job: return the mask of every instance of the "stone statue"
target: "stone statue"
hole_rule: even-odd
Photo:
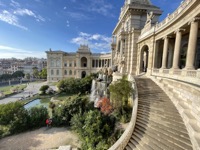
[[[152,11],[148,13],[147,12],[147,17],[146,24],[151,23],[151,22],[155,15],[154,16]]]

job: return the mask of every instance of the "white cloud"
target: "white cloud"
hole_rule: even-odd
[[[9,58],[13,57],[18,58],[22,58],[31,57],[29,56],[34,57],[38,57],[38,56],[42,57],[46,57],[46,54],[43,52],[30,51],[21,49],[8,46],[2,45],[0,45],[0,54],[1,52],[0,58]]]
[[[90,46],[90,48],[100,52],[104,51],[108,51],[110,50],[110,46],[112,38],[108,37],[104,35],[98,34],[92,34],[81,32],[80,32],[78,37],[72,39],[71,42],[72,43],[79,45],[84,44],[86,44]]]
[[[87,7],[89,8],[89,12],[90,11],[96,12],[105,16],[112,16],[111,9],[113,9],[113,7],[110,3],[106,2],[103,0],[100,0],[96,1],[91,1],[91,7]]]
[[[21,5],[17,2],[13,0],[11,0],[11,1],[10,5],[14,7],[20,7]]]
[[[76,12],[67,12],[68,15],[72,18],[76,20],[87,20],[90,18],[88,17],[82,13]]]
[[[66,21],[67,27],[70,27],[70,22],[68,20]]]
[[[93,12],[95,12],[102,15],[112,17],[114,16],[112,12],[113,6],[112,4],[104,0],[97,0],[99,1],[95,0],[97,1],[92,0],[88,0],[90,1],[86,4],[81,4],[80,9],[84,11]]]
[[[28,9],[18,9],[14,11],[15,16],[16,15],[25,16],[27,15],[28,16],[34,17],[36,20],[37,21],[39,22],[42,21],[44,22],[45,20],[42,16],[38,15],[35,14],[35,13]]]
[[[6,10],[2,10],[4,11],[0,12],[0,20],[5,22],[11,25],[13,25],[25,30],[28,30],[27,27],[20,25],[18,17],[17,17],[8,11]]]
[[[68,8],[66,6],[62,9],[66,10]]]

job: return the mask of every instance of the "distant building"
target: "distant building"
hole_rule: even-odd
[[[31,74],[33,73],[33,69],[34,67],[38,68],[38,71],[41,71],[42,69],[47,67],[47,63],[46,59],[42,58],[43,59],[28,57],[30,58],[26,58],[23,60],[14,58],[6,59],[0,59],[0,75],[3,74],[12,74],[17,71],[23,71],[26,75],[27,73]]]
[[[95,73],[104,67],[110,67],[111,65],[111,55],[110,53],[106,54],[92,53],[91,52],[88,46],[84,45],[80,45],[80,47],[77,51],[76,53],[69,53],[61,51],[51,51],[53,50],[46,51],[47,55],[47,80],[50,82],[55,82],[65,78],[75,77],[76,78],[83,78],[87,75],[92,74],[90,73]]]

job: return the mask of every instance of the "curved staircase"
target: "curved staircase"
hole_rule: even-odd
[[[154,83],[151,79],[147,78],[135,78],[138,90],[138,109],[136,122],[134,131],[130,140],[124,150],[131,150],[135,149],[142,150],[163,150],[161,149],[170,150],[192,150],[192,145],[185,126],[180,115],[170,99],[160,87]]]

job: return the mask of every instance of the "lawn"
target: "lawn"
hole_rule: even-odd
[[[0,91],[4,93],[5,95],[10,94],[11,94],[15,91],[20,91],[24,89],[25,87],[26,89],[26,84],[22,84],[20,85],[14,85],[8,86],[0,87]]]

